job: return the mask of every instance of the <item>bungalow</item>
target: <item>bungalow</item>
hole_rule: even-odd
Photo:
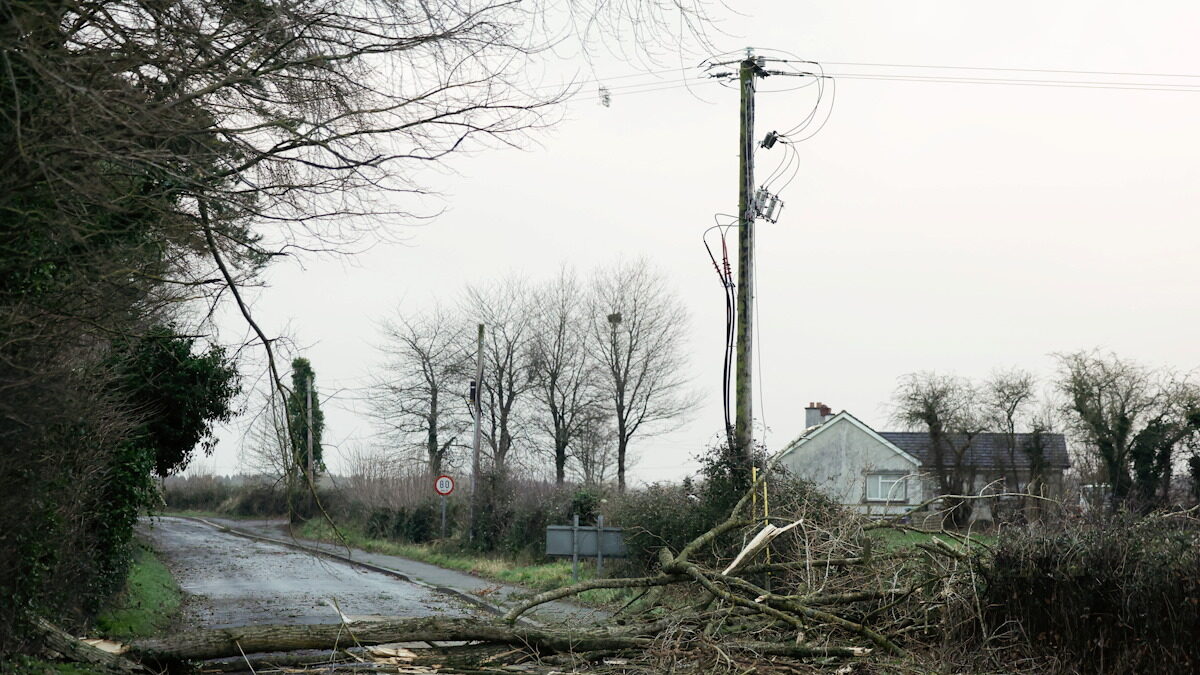
[[[806,410],[806,430],[782,450],[779,464],[794,474],[812,481],[842,504],[870,514],[894,514],[907,512],[938,495],[938,453],[933,452],[930,436],[924,432],[878,432],[846,411],[834,414],[830,408],[820,403],[811,403]],[[946,444],[963,453],[962,469],[973,481],[972,494],[978,494],[989,485],[997,485],[990,492],[1027,487],[1032,475],[1036,474],[1043,494],[1061,494],[1063,472],[1069,465],[1064,436],[1060,434],[1020,434],[980,433],[972,436],[950,435]],[[984,500],[977,504],[972,518],[978,520],[992,520],[992,506]],[[941,454],[943,467],[952,468],[955,464],[953,451],[948,447]]]

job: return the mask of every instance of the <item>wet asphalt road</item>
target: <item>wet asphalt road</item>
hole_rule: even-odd
[[[453,597],[376,572],[359,569],[345,563],[317,557],[274,544],[258,542],[222,532],[198,522],[175,518],[161,517],[139,523],[139,531],[150,542],[187,595],[181,624],[189,628],[212,628],[275,623],[327,623],[339,620],[334,603],[351,619],[379,616],[412,617],[436,615],[465,617],[471,610]]]

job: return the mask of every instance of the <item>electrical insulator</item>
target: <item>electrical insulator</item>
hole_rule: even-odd
[[[777,195],[770,195],[770,199],[766,211],[763,215],[764,219],[772,223],[776,223],[783,206],[782,200]]]
[[[783,204],[779,197],[770,193],[763,187],[758,190],[755,194],[754,201],[755,215],[772,223],[776,223]]]

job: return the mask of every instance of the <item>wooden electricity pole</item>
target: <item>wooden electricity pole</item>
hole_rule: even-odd
[[[313,380],[310,374],[307,380],[306,401],[306,414],[307,422],[306,426],[307,434],[307,475],[309,499],[309,516],[313,512],[315,504],[315,492],[316,488],[314,480],[313,455],[313,417],[312,396]]]
[[[752,363],[754,275],[754,225],[757,214],[754,189],[754,110],[755,80],[763,70],[750,48],[739,68],[740,99],[738,260],[735,388],[736,408],[734,442],[736,447],[732,449],[741,467],[748,468],[751,463],[753,436]]]
[[[477,360],[471,403],[474,427],[470,511],[469,539],[473,539],[475,534],[479,506],[478,499],[478,483],[481,467],[481,445],[482,441],[481,422],[481,402],[483,390],[482,382],[484,362],[484,334],[485,326],[481,322],[477,329]]]

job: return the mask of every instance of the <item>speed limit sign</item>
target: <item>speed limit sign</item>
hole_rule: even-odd
[[[452,493],[454,489],[454,481],[449,475],[441,475],[436,478],[434,486],[436,493],[442,496],[446,496]]]

